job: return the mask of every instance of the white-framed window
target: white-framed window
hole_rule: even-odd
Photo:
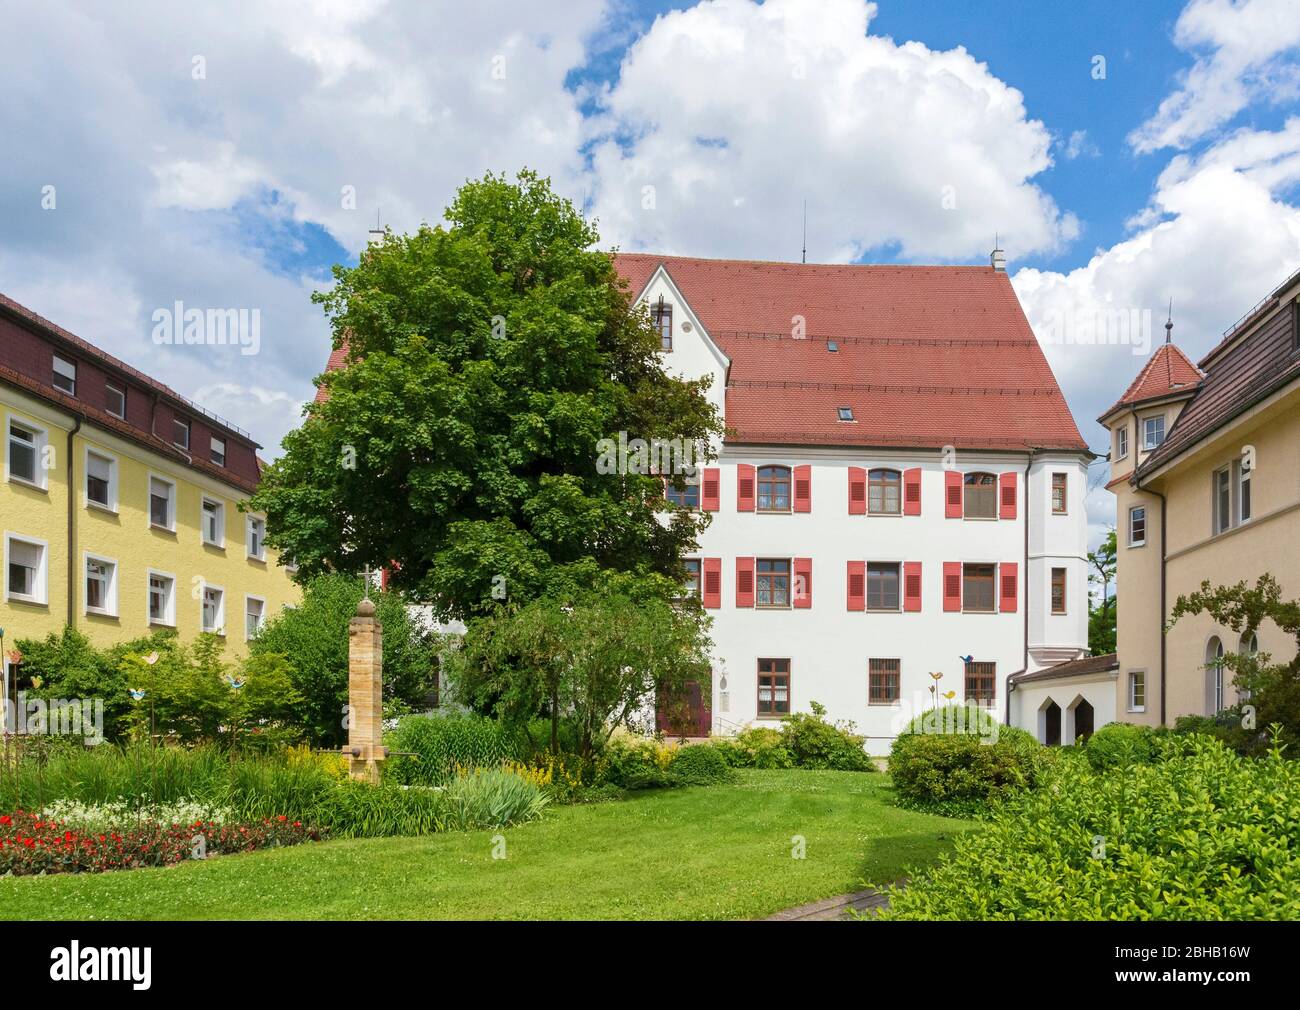
[[[87,447],[85,451],[85,499],[88,507],[93,506],[113,512],[117,512],[118,502],[117,461],[115,456]]]
[[[1230,467],[1225,467],[1213,473],[1213,499],[1212,514],[1213,530],[1216,534],[1224,532],[1232,527],[1232,476]]]
[[[224,588],[204,583],[202,588],[201,607],[201,631],[219,634],[224,634]]]
[[[1163,442],[1165,435],[1165,418],[1162,414],[1143,419],[1143,450],[1148,451],[1154,450]]]
[[[259,517],[248,515],[246,519],[246,543],[247,555],[250,559],[265,560],[265,521]]]
[[[77,368],[76,363],[54,354],[53,359],[53,385],[58,389],[72,396],[76,395]]]
[[[153,527],[174,531],[175,527],[177,490],[175,482],[151,473],[149,484],[149,523]]]
[[[1129,547],[1143,546],[1146,541],[1146,506],[1134,506],[1129,508]]]
[[[210,546],[224,547],[225,515],[224,505],[219,499],[203,496],[201,503],[200,527],[202,543]]]
[[[6,601],[14,600],[31,603],[44,604],[48,602],[48,545],[46,541],[5,532],[5,572],[4,597]]]
[[[173,443],[179,447],[188,450],[190,446],[190,436],[191,432],[190,423],[188,419],[178,416],[174,416],[173,421]]]
[[[281,565],[286,571],[292,574],[298,572],[298,563],[295,557],[290,556],[281,556]]]
[[[1121,460],[1126,458],[1128,454],[1128,440],[1129,434],[1127,424],[1116,430],[1116,460]]]
[[[1145,712],[1146,690],[1146,670],[1135,670],[1128,673],[1128,711],[1135,713]]]
[[[106,410],[111,414],[125,420],[126,414],[126,387],[118,385],[110,381],[105,384],[106,394]]]
[[[1250,522],[1252,516],[1251,487],[1251,469],[1246,460],[1238,461],[1237,469],[1238,522],[1243,523]]]
[[[87,613],[118,616],[117,578],[118,567],[116,560],[85,553],[84,558],[85,577],[84,586],[84,606]]]
[[[47,430],[10,417],[8,423],[6,461],[6,480],[24,482],[44,490],[47,486],[48,477],[45,465],[47,438]]]
[[[226,458],[226,444],[224,439],[213,436],[210,439],[210,458],[212,462],[219,466],[225,466]]]
[[[150,569],[148,573],[148,620],[151,625],[175,626],[175,575]]]
[[[245,640],[249,641],[257,637],[261,630],[265,619],[265,599],[250,595],[245,595]]]
[[[1224,670],[1223,664],[1225,651],[1222,640],[1217,635],[1211,637],[1206,648],[1206,668],[1207,680],[1206,687],[1207,715],[1214,715],[1225,709]]]

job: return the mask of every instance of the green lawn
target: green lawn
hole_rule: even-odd
[[[718,919],[760,917],[784,908],[899,878],[907,868],[932,861],[969,822],[904,811],[889,805],[889,779],[882,774],[793,771],[745,771],[736,785],[653,792],[605,804],[551,808],[540,822],[504,830],[506,859],[492,859],[493,832],[453,833],[413,838],[339,841],[189,863],[175,868],[0,880],[0,919],[371,918],[503,918]],[[792,859],[793,836],[806,839],[806,859]]]

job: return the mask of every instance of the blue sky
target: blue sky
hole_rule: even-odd
[[[707,256],[797,260],[802,202],[807,199],[809,260],[982,263],[1000,232],[1013,284],[1087,439],[1101,449],[1105,435],[1094,420],[1143,364],[1172,296],[1178,343],[1199,358],[1229,324],[1300,264],[1300,0],[1212,0],[1060,3],[974,0],[719,0],[675,5],[608,0],[539,4],[513,0],[273,0],[217,10],[149,0],[126,7],[55,0],[38,8],[16,7],[0,47],[0,130],[14,142],[0,165],[0,290],[254,431],[271,455],[297,419],[329,350],[329,326],[309,295],[328,283],[331,264],[355,261],[377,216],[399,231],[435,221],[463,179],[532,166],[589,208],[611,246]],[[260,309],[264,340],[255,358],[203,349],[162,355],[150,340],[152,310],[174,304]],[[1141,340],[1080,337],[1114,309],[1149,319]],[[1111,499],[1102,491],[1089,500],[1095,531],[1107,522]],[[1105,57],[1105,79],[1094,77],[1095,57]]]

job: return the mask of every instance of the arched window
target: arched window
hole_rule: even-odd
[[[896,470],[880,468],[870,470],[868,476],[868,514],[895,515],[901,514],[901,473]]]
[[[995,474],[978,472],[966,474],[963,481],[964,500],[963,505],[963,515],[967,518],[986,518],[991,519],[997,517],[997,482]]]
[[[1215,715],[1224,708],[1224,688],[1223,667],[1224,647],[1221,639],[1214,635],[1209,641],[1206,648],[1207,698],[1208,715]]]
[[[1240,641],[1238,652],[1244,657],[1255,657],[1259,651],[1258,636],[1254,633],[1243,635]],[[1250,696],[1249,688],[1244,688],[1239,683],[1237,692],[1239,701],[1246,702]]]
[[[757,498],[756,507],[758,512],[787,512],[791,510],[791,472],[790,467],[774,465],[757,468]]]

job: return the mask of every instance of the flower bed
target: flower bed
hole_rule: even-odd
[[[95,832],[78,829],[40,814],[19,810],[0,817],[0,875],[34,875],[44,873],[102,872],[107,870],[175,865],[185,860],[296,844],[321,838],[323,833],[284,816],[263,820],[259,823],[221,824],[209,821],[165,824],[150,822],[123,829]]]

